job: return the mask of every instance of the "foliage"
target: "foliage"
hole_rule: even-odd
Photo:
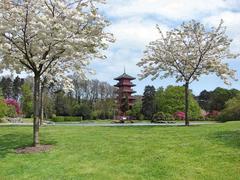
[[[89,106],[90,105],[84,104],[76,104],[73,108],[73,115],[76,116],[80,116],[84,119],[90,119],[91,115],[91,110]]]
[[[151,122],[166,121],[171,121],[175,119],[171,114],[162,112],[158,112],[156,113],[155,113],[151,121]]]
[[[73,108],[75,104],[74,99],[71,97],[67,95],[62,91],[60,91],[55,93],[54,102],[55,100],[54,104],[55,104],[56,115],[63,116],[69,116],[73,115]]]
[[[235,71],[229,68],[227,64],[223,60],[230,58],[235,58],[239,55],[230,52],[230,47],[231,41],[226,34],[226,29],[223,25],[223,21],[222,20],[217,28],[213,27],[211,29],[205,28],[202,24],[193,20],[183,24],[179,27],[167,32],[164,34],[158,25],[157,28],[160,34],[160,38],[152,42],[147,46],[147,50],[144,52],[144,56],[137,65],[143,68],[140,77],[143,79],[151,75],[153,80],[159,77],[161,78],[172,77],[176,78],[176,81],[184,83],[185,89],[185,124],[189,125],[188,115],[189,107],[188,93],[189,85],[192,82],[199,79],[202,75],[207,75],[210,73],[214,73],[222,79],[223,79],[225,83],[229,83],[228,78],[235,78]]]
[[[237,96],[227,101],[225,107],[221,112],[217,119],[220,121],[224,121],[222,122],[229,121],[235,121],[240,120],[240,95]]]
[[[6,116],[7,116],[9,109],[9,108],[6,103],[5,103],[3,98],[0,98],[0,118],[2,118]]]
[[[2,93],[4,98],[12,98],[13,96],[13,83],[11,78],[9,77],[2,77],[0,85],[1,85]]]
[[[161,112],[167,113],[173,115],[177,112],[184,112],[184,87],[180,86],[169,86],[165,89],[161,88],[157,90],[154,103],[155,103],[156,111]],[[197,118],[201,116],[201,110],[197,102],[194,98],[191,92],[189,92],[189,114],[190,118]]]
[[[0,83],[0,87],[2,91],[2,94],[5,99],[12,98],[16,100],[19,100],[20,95],[21,87],[24,81],[23,79],[19,78],[19,76],[15,77],[14,79],[10,77],[6,76],[3,76],[1,79]]]
[[[53,116],[51,120],[55,122],[73,122],[82,121],[82,117],[80,116],[55,116],[54,118]]]
[[[24,79],[23,79],[18,76],[13,80],[13,88],[12,86],[13,93],[13,97],[12,98],[16,99],[14,100],[19,100],[19,98],[21,94],[21,87],[24,83]]]
[[[8,109],[6,115],[8,117],[14,118],[17,117],[18,113],[17,115],[15,107],[10,105],[10,107],[8,104]]]
[[[176,112],[174,115],[176,119],[180,120],[184,120],[185,118],[185,112],[179,111],[180,112]]]
[[[39,142],[39,134],[40,106],[41,102],[40,93],[40,89],[41,79],[47,78],[49,80],[56,79],[54,78],[68,80],[67,73],[74,72],[83,76],[88,69],[87,67],[89,63],[93,58],[103,59],[106,57],[101,53],[108,48],[108,42],[114,42],[112,34],[105,32],[105,28],[109,25],[108,21],[103,18],[99,13],[98,4],[103,2],[98,0],[74,1],[70,1],[60,0],[56,1],[34,0],[29,1],[0,1],[0,55],[1,69],[6,69],[18,72],[23,71],[34,74],[34,100],[33,98],[34,106],[34,133],[33,138],[35,147]]]
[[[125,114],[129,109],[129,102],[128,95],[124,95],[126,96],[122,99],[120,110],[121,108],[121,111]]]
[[[209,112],[216,111],[220,111],[224,109],[225,105],[226,102],[230,99],[237,96],[239,93],[240,92],[236,89],[230,89],[230,90],[219,87],[212,91],[205,91],[207,90],[202,91],[198,97],[197,98],[200,105],[203,109]]]
[[[43,114],[45,118],[46,119],[50,118],[54,115],[52,114],[55,114],[55,107],[54,100],[52,94],[48,93],[49,92],[44,92],[43,95]]]
[[[142,112],[146,120],[147,119],[152,119],[153,116],[155,112],[154,102],[155,96],[155,90],[154,86],[146,86],[144,90],[143,98],[142,103]]]
[[[141,98],[138,98],[134,103],[134,104],[131,109],[127,112],[127,115],[133,117],[135,119],[139,120],[143,120],[144,118],[142,112],[142,102]]]
[[[14,108],[15,114],[20,114],[20,105],[19,104],[15,99],[9,98],[10,99],[5,99],[4,102],[9,106],[15,107]]]
[[[30,83],[25,82],[22,86],[21,89],[21,93],[22,95],[20,99],[22,112],[25,116],[25,117],[30,118],[33,114],[33,100],[32,89]]]
[[[227,28],[223,26],[223,21],[221,21],[218,27],[209,29],[206,28],[200,23],[193,20],[186,23],[184,22],[180,27],[167,32],[165,36],[158,25],[157,28],[161,38],[152,42],[148,45],[143,58],[137,65],[144,68],[140,77],[144,78],[150,75],[155,79],[158,77],[165,78],[169,76],[175,77],[177,82],[190,82],[194,80],[198,80],[200,76],[204,74],[215,73],[227,83],[228,81],[228,77],[234,78],[235,74],[234,70],[229,69],[228,65],[222,62],[223,59],[228,58],[236,58],[237,54],[230,53],[230,47],[231,41],[225,33]]]

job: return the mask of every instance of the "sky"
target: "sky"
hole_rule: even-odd
[[[184,85],[181,83],[176,83],[173,78],[151,80],[151,77],[147,78],[143,80],[139,80],[138,75],[141,69],[136,64],[140,61],[143,56],[143,52],[149,43],[159,38],[159,34],[156,29],[156,24],[158,24],[162,31],[165,32],[179,26],[183,23],[193,19],[202,23],[208,27],[217,26],[222,18],[224,21],[224,25],[227,26],[227,34],[233,41],[231,47],[231,51],[240,53],[240,0],[154,0],[106,0],[106,4],[100,6],[99,10],[111,24],[106,30],[108,32],[113,33],[116,40],[116,42],[109,45],[109,49],[104,52],[108,59],[102,60],[96,59],[91,62],[90,68],[96,71],[96,75],[88,75],[88,79],[97,79],[101,81],[105,81],[113,85],[117,83],[113,79],[124,72],[124,67],[129,75],[136,77],[134,90],[140,95],[142,94],[146,85],[153,85],[157,88],[162,87],[166,87],[169,85]],[[229,89],[233,88],[240,89],[240,58],[233,60],[231,59],[226,61],[232,69],[236,69],[238,81],[230,81],[232,82],[231,86],[223,84],[223,81],[214,75],[202,76],[199,81],[193,82],[190,86],[196,96],[203,90],[213,90],[217,87],[221,87]]]
[[[123,73],[125,67],[128,74],[137,78],[134,82],[137,85],[133,88],[140,95],[142,94],[146,85],[154,85],[155,88],[162,87],[166,87],[169,85],[183,85],[180,83],[175,83],[175,79],[169,78],[163,80],[157,79],[153,81],[149,78],[139,81],[138,76],[140,69],[136,64],[140,61],[143,56],[143,52],[151,41],[158,39],[159,35],[156,29],[156,25],[157,23],[164,32],[177,27],[184,22],[194,19],[209,27],[218,25],[221,19],[225,20],[223,25],[227,26],[227,34],[233,41],[231,46],[232,52],[240,52],[240,0],[163,0],[107,0],[107,3],[99,8],[101,12],[112,24],[105,31],[113,33],[116,40],[116,42],[110,45],[108,50],[104,52],[108,58],[104,60],[95,60],[91,63],[90,67],[95,70],[96,74],[90,78],[108,82],[112,85],[117,84],[113,79]],[[210,75],[206,76],[202,76],[199,81],[193,82],[190,87],[195,95],[199,94],[202,90],[213,90],[217,87],[240,89],[240,81],[230,81],[232,82],[231,86],[223,84],[223,81],[214,75]],[[231,59],[226,61],[232,69],[237,70],[237,78],[240,79],[240,58],[233,60]]]

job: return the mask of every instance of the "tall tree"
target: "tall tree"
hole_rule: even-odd
[[[122,112],[123,112],[124,115],[126,115],[126,113],[129,109],[129,102],[128,95],[125,95],[123,100],[122,101],[121,107],[120,107]]]
[[[144,92],[143,97],[142,108],[142,112],[146,119],[152,119],[153,116],[155,112],[155,106],[154,102],[155,96],[155,87],[153,86],[146,86]]]
[[[239,93],[240,92],[236,89],[226,89],[218,87],[212,91],[205,91],[207,90],[202,91],[198,97],[197,98],[199,103],[201,107],[207,111],[220,111],[224,109],[225,105],[226,102],[230,99],[237,96]]]
[[[9,77],[3,77],[1,81],[2,93],[5,99],[6,98],[12,98],[13,96],[13,82],[11,78]]]
[[[23,71],[34,73],[34,105],[33,146],[40,144],[39,139],[40,98],[40,80],[43,75],[53,68],[57,67],[58,71],[56,75],[61,71],[61,73],[72,71],[82,74],[85,71],[90,59],[95,58],[104,58],[101,52],[107,48],[107,42],[114,42],[111,34],[104,32],[105,27],[110,24],[98,13],[98,9],[96,3],[104,1],[95,0],[67,1],[63,0],[29,0],[25,1],[0,1],[0,54],[2,55],[1,62],[7,69],[11,69],[18,72]]]
[[[185,88],[182,86],[168,86],[167,88],[163,90],[162,88],[158,89],[156,93],[155,99],[156,107],[156,111],[158,112],[162,112],[167,113],[173,115],[177,112],[182,111],[184,111],[184,94]],[[194,118],[199,118],[201,115],[201,109],[199,105],[196,100],[195,100],[191,91],[189,93],[189,117]]]
[[[17,100],[18,100],[21,92],[21,86],[23,85],[24,81],[23,79],[22,79],[18,76],[14,79],[13,84],[13,88],[12,86],[13,90],[13,98]]]
[[[185,87],[185,125],[189,125],[188,113],[189,107],[189,84],[195,80],[198,80],[201,75],[205,74],[214,73],[222,79],[223,79],[225,83],[229,83],[227,78],[234,78],[235,74],[235,71],[230,69],[227,64],[222,61],[223,59],[230,58],[235,58],[238,56],[230,52],[230,45],[232,40],[227,37],[226,33],[226,27],[223,26],[223,21],[221,21],[218,27],[206,28],[202,24],[193,20],[187,23],[183,23],[180,27],[168,32],[167,32],[165,36],[158,25],[157,28],[160,34],[160,38],[152,42],[147,46],[147,50],[145,51],[144,56],[138,64],[138,66],[143,67],[142,74],[140,75],[142,79],[152,75],[154,80],[158,77],[164,78],[169,77],[175,77],[177,82],[183,82]]]
[[[32,88],[30,83],[29,82],[25,82],[21,87],[21,99],[20,97],[21,107],[22,111],[26,118],[27,117],[31,117],[33,114],[33,101]]]

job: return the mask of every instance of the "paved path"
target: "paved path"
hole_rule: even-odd
[[[147,123],[131,123],[123,124],[105,123],[71,123],[60,123],[48,124],[45,126],[98,126],[107,127],[130,126],[184,126],[184,122],[168,123],[149,123],[145,122]],[[3,123],[5,124],[0,124],[0,126],[3,125],[8,125],[25,126],[32,126],[32,123]],[[190,122],[190,125],[197,125],[212,124],[216,124],[216,122]]]

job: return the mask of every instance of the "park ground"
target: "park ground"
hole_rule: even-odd
[[[32,139],[32,128],[28,126],[0,126],[0,179],[34,179],[96,179],[102,180],[111,179],[115,180],[122,179],[134,179],[138,180],[153,179],[174,179],[191,180],[195,179],[226,180],[236,180],[240,179],[240,122],[227,122],[229,123],[214,124],[184,127],[162,127],[158,126],[148,127],[87,127],[75,126],[47,126],[41,128],[41,140],[42,144],[52,144],[53,148],[49,152],[30,154],[16,154],[15,150],[18,148],[31,145]]]

